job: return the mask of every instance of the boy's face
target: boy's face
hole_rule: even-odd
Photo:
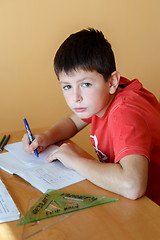
[[[106,83],[103,76],[97,72],[95,71],[85,71],[81,69],[78,69],[80,70],[70,72],[69,74],[62,72],[59,76],[60,83],[63,91],[64,97],[68,105],[72,111],[76,113],[76,115],[80,118],[88,118],[94,115],[97,115],[98,117],[102,117],[111,102],[112,96],[110,93],[110,81],[109,79]]]

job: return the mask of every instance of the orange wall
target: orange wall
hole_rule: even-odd
[[[160,4],[159,0],[100,0],[83,0],[79,1],[73,0],[27,0],[0,0],[0,97],[1,101],[0,128],[0,132],[19,130],[24,129],[23,121],[23,117],[27,118],[32,128],[36,128],[49,126],[56,121],[70,112],[64,101],[58,82],[53,72],[53,57],[57,49],[64,39],[71,33],[87,27],[93,27],[102,30],[107,38],[111,43],[116,56],[117,67],[121,74],[129,78],[137,78],[160,99],[160,69],[159,65],[160,61],[160,13],[159,15]],[[80,137],[75,138],[84,148],[88,147],[88,139],[86,133],[90,130],[86,130]],[[86,142],[81,140],[81,136],[85,136]]]

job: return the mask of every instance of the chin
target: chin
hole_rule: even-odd
[[[82,113],[76,113],[75,111],[75,113],[78,117],[82,119],[86,119],[91,117],[95,114]]]

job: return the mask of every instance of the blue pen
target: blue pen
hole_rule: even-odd
[[[34,139],[33,138],[32,134],[27,121],[25,117],[23,120],[24,120],[25,127],[27,131],[30,142],[31,143],[32,143]],[[35,149],[34,152],[37,157],[39,157],[39,155],[37,149]]]

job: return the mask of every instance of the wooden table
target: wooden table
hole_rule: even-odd
[[[65,188],[63,189],[66,191],[70,191],[87,194],[119,198],[119,201],[113,202],[98,206],[79,211],[66,219],[33,236],[29,240],[35,239],[40,240],[40,239],[69,240],[102,240],[106,239],[111,240],[152,240],[160,240],[160,211],[159,206],[146,197],[145,196],[137,200],[129,200],[123,197],[100,188],[91,183],[87,180],[86,180]],[[26,212],[28,203],[31,198],[38,198],[43,194],[22,179],[15,175],[11,175],[1,170],[0,171],[0,175],[9,192],[23,216]],[[23,230],[24,226],[17,226],[18,220],[11,222],[0,224],[0,240],[18,240],[22,239]],[[11,133],[11,137],[9,143],[20,141],[24,133],[21,131]],[[87,157],[88,154],[79,148]],[[4,134],[1,132],[0,137]]]

